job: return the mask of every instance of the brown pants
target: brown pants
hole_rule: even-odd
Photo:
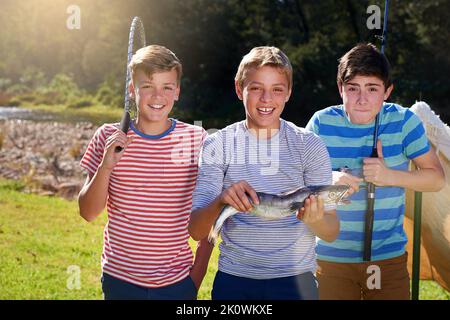
[[[407,269],[407,252],[406,254],[394,258],[378,261],[358,263],[337,263],[318,260],[317,278],[319,285],[319,300],[410,300],[410,281]]]

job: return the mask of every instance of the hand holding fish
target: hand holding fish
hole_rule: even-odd
[[[338,205],[350,203],[345,199],[349,186],[345,185],[337,186],[338,185],[306,186],[279,194],[253,193],[254,189],[247,184],[244,180],[231,186],[220,194],[221,205],[226,204],[215,221],[208,237],[209,242],[214,244],[219,236],[220,231],[223,225],[228,218],[236,214],[244,212],[257,216],[263,219],[278,219],[292,215],[296,213],[298,218],[303,220],[310,228],[314,233],[323,239],[333,239],[336,232],[336,225],[335,210],[332,218],[324,209],[325,204],[333,204]],[[236,199],[245,200],[250,201],[247,197],[246,193],[250,195],[254,205],[247,204],[252,209],[248,210],[243,204],[245,210],[241,210],[240,206],[236,204]],[[306,207],[304,211],[298,209]],[[331,235],[329,230],[332,230]]]
[[[383,186],[392,185],[391,178],[391,170],[385,165],[382,151],[382,147],[381,140],[377,140],[377,144],[378,158],[364,158],[363,172],[365,181],[370,182],[378,186]]]
[[[301,220],[308,225],[312,225],[322,221],[324,217],[325,212],[324,207],[324,201],[322,197],[318,196],[311,195],[309,198],[305,199],[303,207],[298,210],[297,214],[297,218]]]
[[[347,196],[359,191],[360,186],[359,185],[363,180],[363,179],[356,176],[354,176],[349,173],[345,171],[334,171],[332,172],[333,184],[336,185],[343,185],[348,186],[350,187],[348,191],[347,192]]]
[[[229,205],[231,206],[240,212],[247,212],[252,210],[253,206],[249,199],[247,195],[249,195],[252,202],[257,205],[259,202],[258,197],[255,190],[245,181],[240,181],[235,183],[228,188],[223,191],[220,196],[220,202],[224,205]]]
[[[335,210],[326,211],[324,206],[325,200],[321,195],[315,195],[313,194],[304,200],[304,206],[297,211],[297,218],[303,221],[316,236],[328,242],[334,241],[338,235],[339,231],[339,220],[337,217]]]

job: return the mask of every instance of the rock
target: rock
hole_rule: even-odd
[[[32,189],[36,192],[41,192],[46,195],[58,195],[68,198],[76,197],[85,179],[85,174],[79,165],[79,161],[96,129],[94,125],[87,123],[75,123],[36,122],[25,120],[1,120],[0,125],[0,132],[7,132],[0,154],[0,177],[11,179],[23,179],[31,184],[28,189]],[[79,148],[81,154],[75,158],[70,154],[70,149]]]
[[[76,197],[80,191],[82,187],[82,183],[78,182],[68,182],[66,183],[62,183],[58,186],[58,190],[57,195],[67,199],[72,199]]]

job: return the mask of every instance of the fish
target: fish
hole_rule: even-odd
[[[324,205],[345,205],[350,203],[350,200],[346,199],[347,191],[351,188],[347,185],[320,185],[316,186],[306,186],[276,195],[258,192],[256,193],[259,200],[259,204],[252,204],[253,208],[247,213],[269,220],[279,219],[285,217],[295,214],[299,209],[303,207],[305,199],[312,195],[319,196],[324,200]],[[221,211],[218,217],[212,227],[208,237],[209,243],[214,244],[216,243],[223,225],[228,218],[240,212],[230,205],[226,205]]]

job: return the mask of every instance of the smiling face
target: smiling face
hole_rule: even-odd
[[[266,65],[252,70],[249,70],[241,88],[236,80],[235,85],[236,92],[240,100],[242,100],[246,111],[246,120],[248,128],[257,130],[264,129],[268,130],[269,137],[275,133],[270,133],[271,129],[279,129],[280,123],[280,116],[284,108],[285,104],[289,99],[291,92],[286,74],[276,67]]]
[[[389,86],[385,91],[385,86],[382,80],[374,76],[365,76],[357,75],[342,85],[338,85],[340,94],[342,98],[345,111],[351,123],[358,124],[368,124],[372,122],[381,109],[384,101],[388,98],[393,88],[393,85]]]
[[[138,110],[137,121],[143,125],[141,126],[151,125],[166,124],[168,116],[172,109],[175,101],[177,101],[180,93],[180,87],[178,83],[178,75],[176,70],[165,71],[153,73],[150,77],[143,71],[139,69],[135,72],[132,83],[130,85],[130,95],[135,99]]]

